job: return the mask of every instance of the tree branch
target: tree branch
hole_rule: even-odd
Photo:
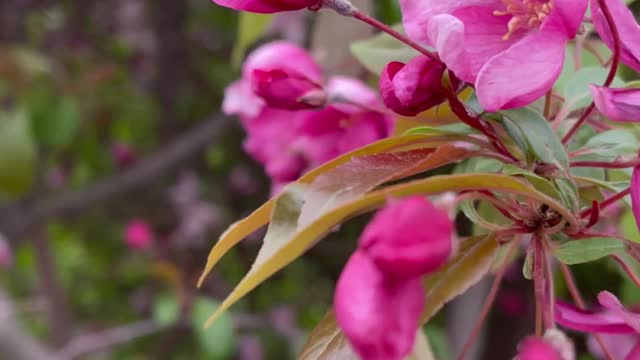
[[[17,360],[50,360],[53,358],[48,355],[48,350],[38,343],[28,334],[23,330],[20,324],[14,318],[15,310],[12,305],[11,299],[0,289],[0,320],[0,352],[3,358]]]
[[[232,123],[232,119],[219,115],[214,115],[203,121],[167,145],[163,146],[154,153],[122,172],[113,175],[77,190],[71,190],[42,199],[36,199],[30,202],[19,201],[0,208],[0,232],[14,243],[21,240],[29,230],[46,220],[62,216],[68,216],[80,213],[98,204],[112,200],[128,192],[145,186],[151,181],[167,173],[204,149],[215,142]]]

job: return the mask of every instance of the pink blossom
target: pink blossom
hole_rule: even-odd
[[[633,170],[630,184],[632,209],[634,217],[635,217],[638,228],[640,231],[640,166],[636,166]]]
[[[596,107],[603,115],[612,120],[624,122],[640,122],[640,88],[617,89],[592,85],[590,85]]]
[[[554,347],[544,339],[542,338],[530,336],[524,339],[519,345],[518,353],[514,360],[562,360],[562,358]]]
[[[435,106],[438,105],[446,100],[446,94],[442,84],[442,78],[445,68],[442,64],[436,62],[425,56],[420,56],[413,59],[406,64],[399,62],[392,62],[387,65],[383,71],[380,78],[380,90],[385,104],[388,108],[401,115],[410,116],[414,116]]]
[[[625,359],[628,353],[631,357],[631,351],[636,345],[640,345],[640,337],[636,334],[618,334],[600,333],[598,337],[602,340],[614,359]],[[603,350],[601,345],[593,335],[589,335],[587,342],[587,347],[590,353],[598,359],[607,359],[606,355]],[[633,360],[632,356],[630,359]]]
[[[125,238],[127,245],[134,249],[144,250],[149,249],[152,245],[154,237],[152,229],[146,221],[140,219],[136,219],[129,222],[126,227],[125,232]]]
[[[384,359],[389,360],[402,359],[411,351],[419,325],[419,318],[426,298],[421,283],[421,276],[434,271],[444,264],[451,252],[453,227],[445,212],[439,209],[423,197],[416,197],[395,201],[377,214],[367,227],[359,241],[359,247],[349,260],[337,284],[334,303],[337,320],[356,352],[364,359]]]
[[[552,86],[560,74],[564,61],[566,41],[575,37],[587,7],[587,0],[456,0],[452,1],[432,0],[400,0],[403,16],[403,23],[409,36],[415,40],[433,46],[447,66],[460,79],[475,85],[479,101],[485,110],[493,111],[524,106],[543,96]]]
[[[622,62],[637,71],[640,71],[640,27],[636,21],[633,14],[622,0],[604,0],[604,1],[612,16],[619,35],[621,48],[620,56]],[[597,32],[610,49],[614,49],[614,37],[601,8],[599,0],[591,0],[590,3],[593,22]]]
[[[255,93],[263,99],[269,107],[282,109],[297,110],[322,107],[326,104],[327,96],[322,87],[305,77],[297,74],[278,70],[265,71],[261,70],[254,70],[253,76]]]
[[[424,303],[424,291],[419,278],[401,279],[386,276],[363,250],[358,250],[350,258],[336,286],[334,305],[337,320],[354,349],[362,359],[373,360],[400,360],[411,351],[419,324],[419,319]]]
[[[318,5],[322,0],[213,0],[216,4],[238,10],[259,13],[272,13],[286,11],[298,10]]]
[[[453,232],[453,223],[446,212],[435,207],[431,202],[420,196],[416,196],[400,201],[395,201],[377,213],[367,227],[360,239],[360,248],[365,250],[380,269],[389,275],[400,277],[415,277],[436,270],[446,262],[452,252],[453,244],[452,238]]]
[[[135,162],[137,157],[135,152],[133,148],[129,145],[121,142],[116,142],[111,147],[111,152],[114,160],[118,167],[125,167]]]
[[[13,262],[13,254],[10,247],[8,242],[4,235],[0,234],[0,267],[4,267],[6,268],[10,266]]]

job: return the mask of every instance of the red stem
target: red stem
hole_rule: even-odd
[[[581,161],[571,162],[570,167],[594,167],[612,169],[618,169],[629,168],[634,167],[640,165],[640,160],[632,160],[634,161],[620,162],[609,162],[587,161]]]
[[[413,41],[404,35],[396,31],[387,25],[372,17],[366,14],[359,11],[356,11],[352,16],[357,19],[382,31],[404,43],[436,62],[443,63],[436,54],[428,50],[419,44]]]
[[[571,271],[567,265],[563,263],[560,263],[560,267],[568,289],[576,305],[582,310],[586,310],[586,306],[579,290],[577,287]],[[593,335],[600,345],[604,353],[608,360],[615,360],[615,359],[603,340],[602,339],[599,334],[595,333]]]
[[[616,202],[621,199],[630,194],[631,189],[630,187],[608,198],[601,202],[599,206],[600,210],[601,211],[608,206]],[[593,209],[589,208],[584,210],[581,214],[581,218],[586,218],[590,216]]]
[[[614,19],[605,1],[603,0],[598,0],[601,9],[613,36],[614,50],[610,70],[608,76],[603,85],[605,87],[609,87],[612,83],[617,72],[620,60],[621,45],[620,34],[615,24]],[[566,135],[562,139],[563,144],[566,144],[577,131],[594,109],[595,107],[594,103],[592,102],[588,109],[583,114],[580,119],[576,122]]]
[[[612,255],[612,257],[622,268],[629,277],[636,285],[636,286],[640,287],[640,279],[626,262],[621,258],[617,255]]]

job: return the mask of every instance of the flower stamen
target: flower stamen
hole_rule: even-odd
[[[551,12],[553,8],[553,4],[551,0],[502,0],[506,7],[505,10],[495,10],[493,13],[494,16],[512,16],[508,23],[508,32],[503,36],[502,40],[508,40],[512,34],[518,30],[523,29],[527,30],[537,28],[541,25],[543,21]]]

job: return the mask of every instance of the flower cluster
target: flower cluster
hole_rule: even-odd
[[[304,49],[286,42],[273,42],[255,50],[245,61],[241,78],[227,89],[223,108],[226,113],[238,115],[248,135],[244,148],[264,166],[276,186],[294,181],[306,171],[354,149],[391,135],[393,118],[381,105],[400,115],[411,118],[444,103],[462,123],[460,127],[443,129],[421,128],[399,140],[396,148],[371,155],[379,162],[368,162],[354,156],[354,168],[372,177],[354,185],[340,182],[348,164],[339,163],[311,185],[311,194],[339,198],[363,198],[339,209],[340,219],[374,208],[386,197],[407,197],[393,200],[366,227],[336,286],[334,305],[336,319],[355,352],[363,359],[403,359],[413,348],[426,298],[422,279],[441,269],[454,254],[452,216],[418,194],[453,191],[456,205],[475,225],[491,232],[485,239],[512,253],[526,247],[525,273],[534,281],[536,309],[536,334],[521,341],[516,359],[574,360],[573,342],[556,329],[556,324],[591,334],[607,358],[640,359],[640,315],[626,310],[614,295],[603,291],[598,298],[602,311],[587,311],[572,279],[569,265],[607,257],[616,261],[635,283],[640,281],[626,261],[640,261],[639,246],[615,231],[597,232],[602,226],[601,215],[628,197],[640,230],[640,164],[636,148],[621,150],[624,137],[637,148],[637,135],[616,123],[640,123],[640,86],[631,82],[623,87],[617,73],[620,63],[640,73],[640,26],[623,0],[399,0],[405,35],[360,12],[346,0],[213,0],[218,4],[240,10],[263,13],[294,10],[327,8],[374,26],[420,53],[407,62],[393,61],[378,69],[380,98],[359,80],[337,77],[326,80],[319,66]],[[497,161],[498,175],[471,162],[456,169],[465,175],[449,175],[452,184],[436,180],[384,186],[393,180],[403,180],[440,165],[460,161],[454,150],[465,150],[464,159]],[[567,70],[568,45],[574,46],[574,68],[582,67],[581,51],[590,50],[603,66],[594,70],[602,79],[581,79],[569,84],[560,75]],[[559,262],[576,305],[554,301],[554,261]],[[494,301],[508,263],[519,256],[505,255],[498,269],[493,291],[487,300],[487,310]],[[597,49],[586,48],[591,27],[613,54],[608,62]],[[616,357],[612,356],[606,341],[624,334],[627,347],[615,347]],[[494,224],[478,214],[481,202],[492,208],[491,218],[500,217],[502,222]],[[328,233],[334,224],[325,218],[309,226],[318,233]],[[326,191],[327,178],[332,174],[339,178],[331,186],[341,189],[335,192]],[[328,205],[316,211],[326,214],[336,209]],[[306,224],[297,223],[296,234],[304,233]],[[463,100],[462,90],[474,93],[470,99]],[[451,291],[456,297],[467,284]],[[397,161],[391,166],[378,166],[385,161]],[[362,164],[374,164],[368,174]],[[594,172],[581,172],[582,168],[596,168]],[[367,198],[365,193],[383,188]],[[557,91],[561,80],[566,91]],[[624,179],[614,184],[612,177]]]
[[[248,58],[243,67],[243,77],[227,88],[223,105],[224,113],[239,115],[248,136],[244,145],[247,152],[264,165],[267,173],[274,180],[275,189],[298,178],[306,171],[334,158],[339,155],[390,135],[393,127],[393,120],[381,110],[382,105],[374,92],[358,80],[344,77],[332,77],[325,84],[320,67],[304,49],[287,42],[274,42],[256,49]]]

